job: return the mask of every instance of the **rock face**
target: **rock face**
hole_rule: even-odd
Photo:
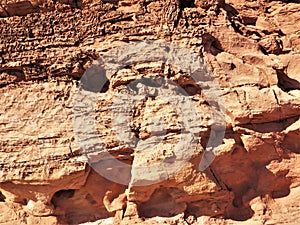
[[[57,1],[45,0],[27,1],[9,0],[0,2],[0,169],[0,224],[173,224],[300,224],[300,157],[300,1],[192,0],[129,0],[61,0]],[[102,143],[110,154],[95,154],[92,161],[87,162],[74,131],[73,121],[74,113],[73,108],[79,81],[92,62],[110,50],[130,41],[163,40],[189,49],[202,58],[220,86],[226,109],[226,125],[225,136],[214,161],[203,171],[199,171],[199,165],[208,144],[208,138],[219,134],[211,129],[213,122],[211,107],[199,86],[183,71],[171,65],[159,62],[139,62],[119,70],[108,79],[106,87],[97,97],[95,112],[96,128]],[[152,77],[168,79],[185,90],[199,117],[199,134],[195,140],[198,144],[189,160],[173,174],[163,173],[170,170],[176,159],[174,149],[183,137],[186,144],[191,142],[182,131],[182,120],[172,104],[155,95],[136,102],[130,113],[129,124],[132,134],[139,140],[138,149],[130,148],[118,136],[113,121],[112,113],[115,95],[138,79]],[[161,171],[149,170],[147,176],[134,170],[134,166],[148,166],[159,161],[165,161],[170,165]],[[142,176],[150,180],[162,171],[160,182],[136,186],[133,181]],[[146,141],[159,145],[158,149],[147,148]],[[111,167],[111,162],[117,159],[123,166]],[[157,117],[165,128],[153,126]],[[109,180],[106,173],[124,181]],[[164,130],[164,141],[155,140]]]

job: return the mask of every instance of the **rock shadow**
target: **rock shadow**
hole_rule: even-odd
[[[114,216],[114,211],[109,212],[106,207],[104,203],[105,196],[108,191],[110,192],[110,196],[109,196],[112,200],[125,192],[126,186],[117,184],[107,180],[99,175],[99,174],[92,169],[88,177],[86,183],[82,188],[78,189],[63,189],[56,192],[52,197],[51,202],[54,207],[54,215],[57,217],[59,224],[78,224],[90,222],[94,222],[101,219],[106,219]]]
[[[237,221],[245,221],[251,218],[255,213],[251,207],[251,201],[255,199],[255,201],[260,201],[265,208],[260,213],[264,214],[267,213],[266,199],[272,199],[284,197],[290,194],[290,189],[291,181],[287,176],[289,170],[282,169],[275,172],[268,167],[271,161],[280,164],[283,158],[288,159],[290,151],[284,152],[283,155],[278,155],[275,148],[266,144],[260,146],[252,152],[248,152],[245,148],[238,134],[234,133],[232,130],[226,134],[226,138],[236,139],[235,143],[231,151],[217,156],[213,163],[203,172],[220,188],[213,193],[205,193],[200,197],[195,194],[195,197],[187,195],[180,185],[164,187],[163,184],[154,191],[148,201],[142,203],[138,203],[138,208],[139,216],[145,218],[151,218],[156,216],[165,217],[169,217],[183,213],[187,217],[191,216],[195,217],[206,216],[217,218],[231,219]],[[196,161],[195,166],[199,165],[200,157]]]
[[[281,156],[275,148],[275,147],[267,143],[257,146],[257,148],[250,152],[246,150],[243,143],[238,134],[231,132],[226,134],[227,138],[231,138],[235,139],[235,144],[230,152],[218,156],[206,171],[206,174],[219,185],[221,189],[228,191],[233,198],[224,208],[224,211],[215,212],[209,213],[201,208],[193,207],[193,202],[188,205],[187,213],[190,213],[197,217],[203,215],[207,215],[213,217],[220,217],[240,221],[244,221],[250,218],[255,214],[250,205],[252,200],[258,197],[263,201],[264,198],[280,198],[289,195],[291,180],[285,176],[289,171],[284,169],[274,172],[267,168],[271,161],[280,164],[283,158],[288,159],[290,153],[289,151],[283,152]],[[216,208],[222,208],[217,206],[222,204],[223,198],[219,200],[211,200],[216,204]]]

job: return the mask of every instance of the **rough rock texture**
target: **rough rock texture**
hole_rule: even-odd
[[[158,1],[146,0],[56,0],[0,0],[0,7],[0,165],[0,224],[164,224],[300,224],[300,157],[300,1],[242,0],[162,0]],[[207,103],[198,86],[187,79],[187,75],[176,68],[155,62],[137,64],[121,70],[111,77],[108,89],[98,98],[96,116],[99,135],[112,156],[130,165],[143,157],[124,147],[122,143],[114,134],[111,123],[110,112],[114,94],[130,82],[141,77],[154,76],[165,76],[180,85],[188,92],[197,109],[201,122],[199,144],[192,157],[176,174],[157,184],[136,187],[112,182],[95,172],[94,168],[103,167],[110,159],[99,156],[93,163],[93,168],[86,162],[75,140],[72,122],[75,89],[79,79],[94,60],[107,51],[130,41],[161,39],[179,44],[192,50],[202,57],[219,82],[226,104],[226,134],[217,157],[207,170],[199,173],[198,168],[210,132],[211,120]],[[131,128],[141,139],[151,138],[151,119],[154,114],[162,117],[168,126],[168,135],[160,150],[154,154],[154,160],[159,158],[170,159],[173,145],[181,138],[179,118],[170,106],[157,97],[148,99],[137,104],[132,115]],[[117,173],[130,178],[132,172],[123,168],[111,168]]]

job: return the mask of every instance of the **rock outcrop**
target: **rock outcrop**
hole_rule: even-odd
[[[0,5],[0,187],[0,224],[164,224],[300,224],[300,197],[300,22],[300,1],[192,0],[71,0],[23,0],[1,0]],[[93,61],[114,48],[134,41],[163,40],[189,49],[203,59],[207,66],[218,82],[225,103],[226,113],[225,120],[226,128],[223,140],[215,159],[205,171],[199,171],[199,166],[210,137],[215,137],[219,133],[211,129],[213,122],[211,107],[201,89],[185,72],[174,66],[159,62],[140,62],[119,70],[109,78],[105,90],[98,96],[95,112],[96,128],[102,143],[110,154],[98,154],[88,163],[74,132],[74,102],[81,78]],[[129,127],[138,140],[159,144],[159,149],[149,149],[143,144],[138,145],[138,150],[129,148],[119,139],[113,123],[112,112],[114,105],[114,96],[135,80],[152,77],[168,79],[185,90],[199,117],[198,144],[189,160],[173,174],[164,173],[160,182],[136,186],[132,182],[134,176],[139,176],[132,166],[150,166],[160,160],[166,161],[171,168],[176,159],[174,148],[184,136],[182,129],[182,120],[172,104],[155,95],[137,102],[131,111]],[[153,126],[155,118],[160,118],[166,129]],[[106,177],[105,172],[125,181],[119,183]],[[165,139],[159,143],[155,138],[165,131]],[[116,159],[124,166],[111,167],[111,162]],[[148,170],[150,180],[157,175]],[[185,138],[187,144],[193,141]],[[98,174],[99,169],[105,174]]]

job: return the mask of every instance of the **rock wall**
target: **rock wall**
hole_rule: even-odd
[[[300,1],[190,0],[167,0],[163,1],[141,0],[79,0],[65,1],[38,0],[34,1],[1,0],[0,5],[0,122],[0,224],[85,224],[90,223],[98,224],[299,224],[300,196],[300,36]],[[185,89],[199,114],[201,126],[198,144],[190,160],[177,172],[158,183],[146,186],[133,186],[110,181],[96,172],[98,168],[105,168],[130,179],[133,172],[124,167],[109,168],[110,159],[115,158],[128,165],[143,163],[148,153],[138,154],[124,146],[114,132],[110,113],[114,95],[132,81],[149,75],[168,78]],[[183,72],[177,68],[157,62],[139,63],[120,70],[109,79],[109,86],[97,101],[96,116],[98,133],[105,146],[111,154],[107,158],[100,156],[88,164],[76,140],[72,121],[75,92],[80,79],[93,62],[106,52],[131,41],[158,40],[168,41],[192,50],[203,59],[219,83],[226,106],[226,132],[220,150],[212,164],[204,171],[200,172],[198,168],[211,132],[211,118],[209,106],[199,87]],[[153,115],[160,116],[168,126],[167,138],[150,163],[162,158],[169,159],[172,155],[172,149],[182,136],[179,118],[170,104],[162,101],[159,96],[137,103],[131,118],[130,127],[141,140],[149,139],[154,132],[150,127]]]

